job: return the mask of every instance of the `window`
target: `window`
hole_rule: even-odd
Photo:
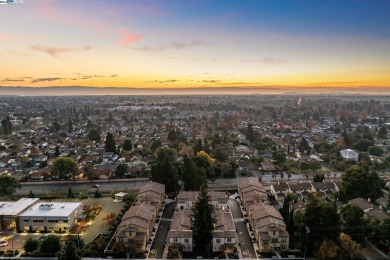
[[[58,220],[48,220],[48,223],[58,223]]]
[[[216,243],[221,243],[221,240],[220,239],[216,239]]]
[[[275,231],[273,231],[273,235],[275,235]]]
[[[28,223],[30,221],[28,219],[24,219],[23,222]]]
[[[269,241],[270,240],[263,240],[263,245],[268,245]]]
[[[63,220],[63,223],[68,223],[68,220]]]
[[[187,243],[189,242],[189,239],[184,239],[184,242]]]
[[[68,227],[65,227],[62,229],[67,230],[68,230]]]
[[[174,242],[178,242],[178,238],[176,237],[174,237]]]
[[[284,237],[281,238],[281,243],[286,243],[286,238]]]
[[[275,243],[273,244],[278,243],[278,238],[272,238],[272,243]]]
[[[227,242],[232,242],[232,238],[227,238]]]
[[[281,245],[281,250],[286,250],[286,246],[285,245]]]

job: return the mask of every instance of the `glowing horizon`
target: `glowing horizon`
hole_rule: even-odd
[[[24,0],[24,4],[0,5],[0,15],[6,24],[0,33],[0,62],[2,69],[0,77],[0,86],[48,87],[53,86],[80,86],[134,88],[282,88],[373,87],[390,88],[390,22],[387,17],[390,3],[377,0],[375,4],[360,0],[331,2],[293,1],[258,1],[238,3],[234,1],[187,1],[178,5],[176,1],[84,1],[80,2],[47,0],[35,1]]]

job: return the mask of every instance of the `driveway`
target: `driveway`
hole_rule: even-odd
[[[247,229],[246,224],[242,216],[240,207],[237,201],[233,199],[229,199],[228,204],[231,210],[236,229],[237,236],[239,244],[240,247],[243,255],[243,258],[252,258],[256,259],[257,257],[253,246],[252,241]]]
[[[173,202],[166,205],[163,212],[162,217],[159,224],[148,258],[163,259],[163,255],[165,246],[164,245],[164,241],[167,240],[167,236],[171,223],[174,210],[177,204],[177,202]]]

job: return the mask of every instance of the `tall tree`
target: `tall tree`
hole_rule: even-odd
[[[168,192],[172,192],[177,191],[178,186],[177,181],[177,169],[175,164],[176,162],[176,154],[174,150],[169,148],[159,148],[156,153],[156,158],[152,166],[151,171],[153,181],[158,182],[165,185],[165,190]]]
[[[61,179],[66,179],[70,176],[69,175],[73,176],[74,181],[75,177],[78,172],[78,163],[71,158],[67,157],[60,157],[55,160],[52,165],[50,169],[52,176],[57,176]]]
[[[1,121],[3,133],[4,135],[9,136],[12,132],[12,124],[10,120],[10,118],[8,115],[6,118]]]
[[[61,154],[60,149],[61,148],[57,145],[55,149],[55,151],[54,156],[57,157]]]
[[[77,248],[75,244],[72,240],[70,240],[66,242],[63,252],[59,253],[58,258],[58,260],[80,260],[82,256],[78,255]]]
[[[32,190],[31,189],[28,195],[28,198],[35,198],[36,197]]]
[[[388,132],[385,124],[383,125],[382,125],[380,129],[378,131],[378,138],[383,139],[385,139],[387,136]]]
[[[54,254],[55,254],[61,250],[61,244],[60,237],[55,235],[49,235],[46,239],[41,242],[39,246],[39,250],[41,253]]]
[[[128,168],[126,164],[119,164],[116,169],[115,171],[115,175],[119,178],[123,178],[127,173],[127,168]]]
[[[116,144],[113,134],[109,132],[108,131],[106,136],[105,143],[105,151],[107,152],[111,152],[116,153]]]
[[[342,259],[354,259],[360,255],[361,246],[353,240],[352,239],[351,237],[344,233],[341,233],[340,236],[340,250],[342,257]]]
[[[200,254],[204,257],[208,257],[211,250],[211,246],[213,226],[216,221],[214,217],[213,218],[214,208],[210,202],[210,196],[209,196],[206,188],[202,186],[197,200],[192,208],[192,219],[193,239],[195,246],[195,251]]]
[[[67,196],[67,198],[74,198],[75,197],[71,187],[69,185]]]
[[[17,188],[21,188],[21,184],[19,182],[15,177],[6,175],[1,175],[0,178],[0,196],[11,197],[15,194]]]
[[[100,133],[99,131],[95,129],[91,129],[88,134],[88,139],[97,142],[95,143],[99,143],[101,138]]]
[[[122,147],[124,151],[131,151],[132,149],[132,143],[130,139],[126,139],[124,142]]]
[[[37,240],[36,240],[31,237],[27,239],[23,246],[23,248],[27,254],[28,256],[28,254],[33,252],[37,250],[39,246],[39,244]]]
[[[70,133],[72,133],[74,129],[73,122],[70,117],[68,120],[67,126],[69,134]]]
[[[354,240],[360,243],[363,243],[365,239],[364,232],[363,233],[362,228],[365,224],[363,219],[364,213],[362,209],[355,205],[347,204],[347,205],[343,207],[341,211],[342,221],[343,226],[345,229],[345,233],[349,235]]]
[[[191,159],[186,156],[185,155],[181,169],[182,179],[182,180],[184,184],[184,190],[187,191],[192,191],[196,189],[195,177],[195,165]]]
[[[337,208],[330,203],[326,202],[323,198],[314,193],[311,197],[310,203],[306,207],[304,219],[304,223],[309,232],[307,230],[303,230],[307,235],[301,233],[302,245],[306,245],[308,255],[312,254],[312,253],[318,249],[315,247],[320,245],[323,241],[328,239],[336,242],[338,237],[338,231],[329,227],[339,227],[339,216],[337,212]],[[304,240],[307,236],[307,241]]]
[[[370,198],[373,202],[377,199],[382,196],[381,180],[378,175],[374,172],[370,172],[363,168],[358,166],[354,166],[347,169],[341,178],[342,180],[340,190],[340,194],[341,198],[345,200],[349,200],[357,197],[361,197],[366,199]]]

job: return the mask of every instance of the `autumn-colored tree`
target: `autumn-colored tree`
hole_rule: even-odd
[[[38,155],[40,152],[39,148],[37,146],[33,145],[31,148],[31,154],[34,155]]]
[[[315,255],[320,259],[334,259],[337,255],[338,246],[337,245],[334,241],[330,240],[324,240],[321,244],[317,251]]]
[[[116,216],[116,214],[114,213],[109,213],[103,217],[103,220],[106,225],[109,225],[111,221],[115,220]]]
[[[359,256],[360,254],[360,250],[362,249],[361,245],[355,242],[351,237],[344,233],[341,233],[340,236],[340,251],[344,259],[353,259]]]
[[[202,157],[206,158],[210,165],[211,166],[215,165],[214,164],[215,159],[211,158],[211,156],[204,151],[201,151],[197,153],[196,156]]]

